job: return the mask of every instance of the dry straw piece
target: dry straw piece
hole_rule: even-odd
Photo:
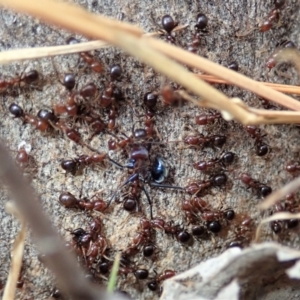
[[[0,4],[4,5],[20,12],[28,13],[47,22],[85,35],[89,37],[99,38],[111,44],[119,47],[151,66],[160,72],[183,86],[197,95],[205,99],[205,105],[218,110],[227,115],[227,119],[235,119],[244,124],[285,123],[297,123],[296,119],[300,118],[300,113],[293,114],[293,118],[287,118],[285,112],[273,114],[264,114],[259,111],[250,109],[246,106],[231,100],[227,96],[196,77],[193,73],[189,72],[183,67],[166,57],[169,56],[183,63],[224,79],[230,78],[230,83],[234,84],[242,88],[247,89],[265,98],[276,102],[291,109],[300,110],[300,103],[292,98],[276,91],[260,83],[228,69],[224,67],[211,62],[201,57],[164,42],[150,38],[141,38],[142,34],[142,30],[129,24],[112,20],[107,18],[90,13],[75,5],[57,1],[45,0],[34,1],[10,0],[0,0]],[[203,100],[195,100],[197,105],[202,106]],[[57,11],[57,14],[52,14],[51,11]]]
[[[11,202],[6,202],[6,210],[13,215],[18,218],[21,224],[21,228],[19,233],[14,242],[12,251],[11,255],[12,259],[11,262],[11,266],[8,278],[5,287],[3,295],[3,300],[7,300],[14,299],[15,297],[17,282],[21,271],[23,256],[24,245],[26,234],[26,227],[24,219],[17,209],[15,205]]]

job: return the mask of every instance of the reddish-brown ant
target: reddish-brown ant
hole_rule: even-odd
[[[97,87],[92,83],[88,83],[88,84],[82,87],[80,91],[76,91],[69,94],[68,98],[65,102],[61,102],[54,105],[54,111],[56,115],[66,114],[71,117],[81,116],[82,114],[84,117],[84,111],[82,107],[81,106],[80,101],[82,98],[85,99],[95,97],[97,93]]]
[[[228,244],[228,247],[237,247],[241,248],[245,245],[242,244],[248,243],[251,240],[252,236],[252,232],[251,230],[253,226],[253,222],[252,218],[247,215],[238,215],[237,218],[237,223],[234,229],[235,237],[236,239]]]
[[[260,26],[260,31],[263,32],[269,31],[273,26],[275,22],[276,22],[279,20],[280,12],[285,3],[285,0],[274,0],[274,4],[275,8],[270,12],[267,18]]]
[[[227,181],[227,177],[224,173],[220,173],[220,174],[213,175],[210,180],[204,181],[195,181],[191,182],[188,186],[185,187],[186,192],[190,194],[195,195],[201,193],[203,190],[213,186],[220,186],[218,187],[225,185]]]
[[[151,221],[150,221],[144,217],[140,218],[140,223],[138,228],[138,232],[134,238],[132,240],[126,250],[124,250],[123,255],[126,257],[133,255],[135,255],[141,248],[147,244],[151,243],[152,227]]]
[[[285,167],[285,170],[290,173],[293,174],[298,173],[296,172],[300,171],[300,165],[299,163],[294,161],[291,161],[287,163]]]
[[[233,152],[226,152],[219,158],[217,158],[212,160],[204,161],[200,161],[193,164],[193,167],[198,170],[203,171],[208,171],[212,169],[215,169],[217,165],[220,166],[224,166],[233,162],[235,156]]]
[[[68,192],[62,192],[59,197],[59,201],[64,207],[69,208],[74,208],[84,210],[93,210],[97,211],[102,212],[107,208],[107,204],[103,200],[98,198],[97,200],[93,201],[90,200],[86,198],[82,198],[78,199],[75,196]]]
[[[40,110],[37,115],[37,117],[24,112],[22,108],[18,104],[12,103],[9,107],[10,113],[16,118],[20,118],[24,123],[28,123],[33,125],[42,132],[44,132],[52,128],[56,128],[62,132],[70,139],[76,143],[82,144],[81,137],[79,133],[75,128],[71,128],[63,119],[57,119],[53,112],[45,109]]]
[[[29,154],[31,150],[31,145],[27,143],[24,141],[22,141],[18,146],[18,152],[16,156],[16,161],[20,168],[23,169],[28,165],[30,160],[30,156]]]
[[[183,98],[179,93],[175,91],[168,85],[164,85],[162,88],[161,93],[161,95],[163,99],[163,103],[166,105],[176,106],[180,106],[184,103],[184,99]]]
[[[152,218],[151,223],[153,228],[161,230],[164,230],[165,233],[170,235],[175,236],[178,241],[183,244],[189,244],[189,243],[191,240],[191,236],[187,231],[182,229],[180,226],[176,225],[172,225],[171,222],[168,223],[163,220],[162,218],[157,217],[153,219]]]
[[[12,103],[9,107],[9,110],[12,115],[16,118],[20,118],[24,123],[28,123],[34,125],[36,128],[37,129],[43,132],[52,127],[46,118],[43,118],[43,114],[39,113],[38,112],[38,117],[34,116],[24,112],[22,108],[17,104],[16,103]]]
[[[196,116],[195,119],[195,123],[198,125],[205,125],[209,124],[213,122],[217,119],[218,119],[222,118],[220,113],[215,113],[213,114],[201,114]]]
[[[200,44],[200,39],[201,33],[207,33],[206,28],[208,24],[208,19],[206,15],[201,13],[199,13],[196,18],[195,33],[191,42],[188,44],[187,49],[189,51],[193,53],[196,53],[198,48]]]
[[[206,225],[208,230],[214,233],[218,233],[222,228],[220,220],[225,218],[226,222],[233,220],[235,216],[235,212],[231,209],[223,210],[225,211],[219,210],[215,210],[210,207],[207,202],[200,198],[196,197],[189,200],[184,200],[182,205],[182,209],[183,209],[189,222],[194,224],[199,222],[199,216],[205,221],[207,225]],[[197,234],[198,229],[195,233]]]
[[[173,270],[165,270],[163,273],[159,274],[151,281],[147,283],[148,288],[153,291],[157,290],[158,287],[161,282],[165,280],[175,276],[176,274],[177,273]]]
[[[239,176],[240,180],[245,184],[250,187],[257,190],[260,196],[265,197],[272,193],[272,191],[271,187],[267,186],[268,185],[263,184],[256,180],[252,178],[251,177],[250,175],[245,173],[241,173]]]
[[[298,211],[298,206],[295,200],[295,198],[293,194],[287,194],[284,201],[278,202],[273,206],[271,214],[272,213],[283,212],[288,211],[286,212],[294,213]],[[275,234],[278,234],[282,231],[284,223],[288,229],[296,227],[298,224],[298,220],[296,219],[291,219],[289,220],[277,220],[270,222],[270,226],[272,230]]]
[[[265,156],[269,151],[269,146],[261,140],[266,135],[261,135],[261,132],[259,128],[253,125],[249,125],[245,126],[246,131],[255,139],[255,144],[256,154],[259,156]]]
[[[183,139],[184,143],[190,146],[195,146],[214,147],[222,147],[225,143],[226,141],[226,137],[221,135],[203,136],[205,135],[198,133],[200,134],[194,135],[189,135],[187,136]]]
[[[119,269],[119,274],[122,274],[126,276],[131,273],[134,275],[137,280],[143,280],[147,279],[149,274],[148,270],[142,268],[130,267],[129,265],[130,261],[125,257],[122,257],[120,263],[121,267]],[[124,261],[125,258],[125,264],[123,263]]]
[[[38,80],[39,76],[38,71],[34,70],[30,70],[19,76],[17,76],[14,78],[9,79],[5,80],[6,79],[0,80],[0,90],[4,90],[11,87],[18,85],[22,86],[23,85],[28,85]]]
[[[78,228],[71,232],[73,238],[73,242],[75,246],[81,252],[79,252],[83,257],[88,267],[90,267],[94,264],[98,257],[104,257],[108,246],[108,243],[105,237],[101,234],[102,226],[101,222],[97,217],[91,220],[89,232],[81,228]]]
[[[84,167],[92,164],[96,164],[101,163],[107,158],[107,154],[105,153],[101,153],[97,154],[94,154],[89,156],[87,155],[80,155],[79,157],[71,159],[63,159],[61,162],[61,167],[68,173],[72,173],[70,174],[74,175],[80,170]]]
[[[272,53],[268,58],[266,61],[266,67],[270,70],[276,66],[279,61],[278,60],[278,56],[283,49],[288,48],[296,48],[296,45],[291,41],[284,41],[279,44],[279,45]]]
[[[94,72],[98,73],[102,73],[104,70],[103,64],[91,54],[87,52],[81,52],[80,55],[81,57],[87,65],[89,65]],[[67,40],[68,45],[69,44],[76,44],[80,42],[76,39],[72,37]]]

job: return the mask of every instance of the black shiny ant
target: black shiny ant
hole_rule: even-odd
[[[133,171],[133,172],[129,177],[112,196],[108,203],[110,206],[111,201],[115,198],[120,189],[130,184],[133,186],[131,197],[127,197],[124,203],[125,209],[131,211],[136,207],[137,199],[139,196],[139,191],[142,190],[146,196],[150,207],[150,213],[151,219],[153,218],[152,207],[152,203],[148,192],[145,187],[145,184],[147,184],[151,187],[166,188],[171,189],[184,190],[183,188],[176,186],[167,185],[162,183],[165,179],[168,173],[167,169],[164,162],[161,158],[157,157],[155,158],[153,163],[150,165],[146,163],[149,158],[149,153],[145,146],[135,144],[132,146],[129,157],[129,162],[125,166],[121,166],[129,169]]]
[[[68,73],[64,75],[63,84],[66,88],[66,89],[71,90],[75,87],[76,82],[75,75],[71,73]]]

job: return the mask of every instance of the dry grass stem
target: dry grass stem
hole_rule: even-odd
[[[256,116],[256,119],[252,119],[252,124],[256,125],[261,124],[289,124],[300,123],[300,112],[288,111],[274,111],[270,110],[256,109],[249,107],[242,102],[238,99],[233,98],[232,101],[238,100],[235,102],[246,110]],[[199,101],[192,97],[184,91],[177,92],[185,99],[199,106],[204,107],[217,109],[216,107],[211,105],[211,102],[203,100]],[[224,119],[228,119],[225,112],[223,112]]]
[[[27,48],[4,51],[0,53],[0,64],[10,63],[18,61],[34,59],[55,56],[75,53],[89,51],[108,47],[112,46],[106,42],[99,40],[84,42],[78,44],[55,46],[45,47]],[[158,36],[162,34],[161,32],[154,32],[152,33],[147,33],[143,36]],[[173,31],[178,31],[186,28],[190,25],[186,24],[181,26],[176,27]]]
[[[300,86],[297,86],[280,84],[265,82],[259,82],[262,84],[280,92],[285,93],[291,94],[300,95]],[[206,81],[206,82],[220,84],[232,84],[225,80],[221,79],[217,77],[211,75],[197,74],[198,77]]]
[[[162,53],[190,66],[198,68],[203,71],[223,78],[234,84],[252,91],[270,100],[276,99],[276,102],[292,109],[300,110],[300,103],[291,98],[242,75],[228,69],[198,56],[161,41],[149,38],[138,39],[142,34],[142,30],[127,24],[120,23],[94,14],[89,13],[77,6],[65,3],[47,0],[40,0],[36,2],[30,2],[19,0],[0,0],[1,3],[18,11],[28,13],[40,18],[44,21],[84,34],[90,37],[93,31],[93,37],[102,39],[114,45],[118,46],[180,84],[205,100],[195,100],[193,102],[201,106],[206,105],[212,108],[220,110],[227,119],[235,119],[244,124],[257,124],[264,123],[265,117],[256,114],[252,112],[239,100],[232,101],[225,95],[189,72],[185,68],[169,59],[160,53]],[[283,123],[279,116],[272,119],[272,123]],[[57,11],[57,14],[52,14],[52,11]]]
[[[25,223],[23,218],[17,210],[16,206],[12,202],[8,202],[6,205],[6,210],[13,215],[18,218],[21,224],[21,229],[14,242],[12,251],[11,256],[11,266],[8,278],[5,287],[3,295],[3,300],[10,300],[15,298],[15,295],[17,283],[21,269],[22,265],[24,245],[26,234],[26,228]]]
[[[297,177],[297,178],[287,184],[278,190],[269,195],[258,207],[263,210],[267,209],[273,205],[280,200],[282,200],[286,195],[290,193],[294,193],[296,191],[300,188],[300,177]]]
[[[154,32],[146,33],[142,36],[146,37],[153,37],[162,35],[162,31],[157,31],[159,32]],[[175,32],[180,31],[188,27],[189,25],[190,24],[186,24],[184,25],[180,25],[173,29],[172,32]]]
[[[266,223],[268,223],[272,221],[279,220],[298,219],[300,219],[300,213],[294,214],[286,212],[279,212],[281,213],[277,213],[267,218],[262,220],[258,226],[256,230],[256,232],[254,242],[257,243],[260,241],[260,237],[262,225]]]
[[[300,112],[292,111],[279,111],[269,110],[257,109],[249,107],[248,110],[253,113],[257,115],[258,116],[256,117],[263,117],[263,124],[295,124],[300,123]],[[253,124],[261,124],[260,119],[258,118],[258,122],[257,123],[253,122]]]
[[[225,67],[212,62],[200,56],[196,55],[172,45],[163,42],[159,40],[148,38],[147,43],[154,48],[162,53],[191,67],[196,68],[208,74],[213,75],[217,77],[227,81],[231,84],[250,91],[266,99],[270,100],[279,104],[285,107],[295,110],[300,110],[300,102],[290,97],[272,89],[270,87],[266,86],[259,82],[251,79],[243,75],[229,69]]]
[[[83,42],[83,43],[68,45],[44,47],[17,49],[5,51],[0,53],[0,64],[11,63],[17,61],[33,59],[55,56],[60,55],[69,54],[87,51],[93,50],[106,47],[110,45],[105,42],[97,40],[98,41]]]

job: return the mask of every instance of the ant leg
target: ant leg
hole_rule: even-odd
[[[143,184],[142,189],[144,192],[147,198],[150,208],[150,215],[151,219],[153,219],[152,204],[150,197],[147,191],[144,186]]]
[[[135,165],[135,161],[131,161],[125,165],[124,166],[120,164],[114,160],[112,158],[108,157],[108,160],[114,165],[122,169],[126,168],[131,169],[133,169]]]
[[[108,160],[114,165],[122,169],[125,167],[114,160],[109,157],[108,156]]]
[[[132,175],[120,186],[119,190],[120,189],[125,186],[129,183],[137,179],[139,175],[140,174],[136,173]],[[108,202],[107,204],[107,208],[109,206],[111,202],[116,196],[119,191],[118,189],[112,196]]]
[[[161,184],[153,182],[150,182],[149,185],[153,187],[164,188],[173,189],[182,190],[184,191],[185,189],[181,187],[177,186],[173,186],[169,185]]]

